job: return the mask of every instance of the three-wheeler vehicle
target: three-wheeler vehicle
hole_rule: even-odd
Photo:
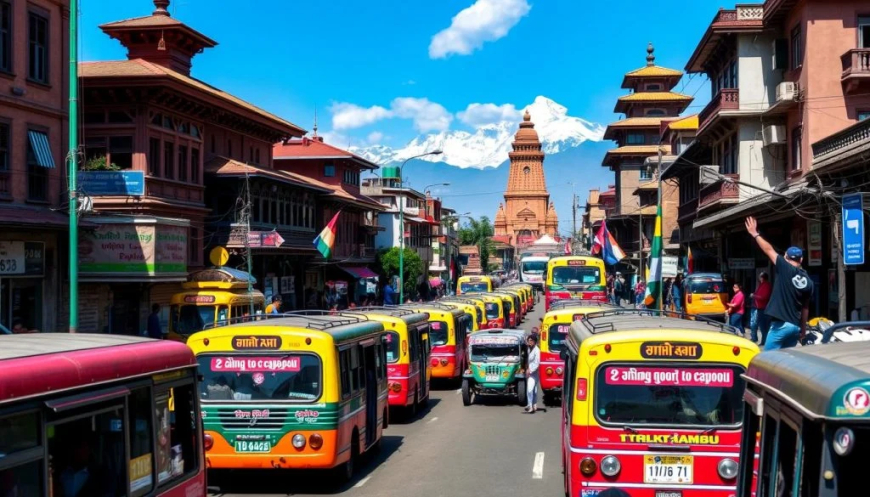
[[[471,405],[475,397],[481,395],[516,396],[518,404],[522,406],[526,405],[526,391],[528,348],[526,341],[527,334],[524,330],[512,329],[491,329],[479,331],[469,337],[469,366],[464,373],[461,386],[462,400],[465,406]]]

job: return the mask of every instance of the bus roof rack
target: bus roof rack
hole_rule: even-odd
[[[373,311],[385,311],[394,316],[405,316],[419,313],[414,312],[413,310],[400,308],[396,306],[365,306],[361,307],[351,308],[338,312],[341,313],[353,313]]]
[[[418,303],[413,302],[404,304],[400,307],[408,308],[409,307],[417,307],[421,306],[426,307],[433,307],[438,309],[447,311],[451,311],[455,310],[455,308],[447,305],[436,302],[424,302]]]
[[[305,310],[301,311],[294,311],[277,314],[261,314],[237,317],[219,321],[205,325],[203,330],[207,330],[229,325],[236,324],[254,322],[260,323],[263,321],[287,318],[304,318],[307,322],[304,327],[317,330],[324,330],[340,326],[363,322],[368,320],[364,315],[354,316],[344,316],[343,320],[337,315],[332,315],[328,313],[331,311],[315,310]]]
[[[717,328],[719,332],[727,333],[741,336],[735,327],[707,318],[669,311],[646,309],[628,309],[622,308],[589,313],[582,317],[580,321],[594,334],[616,330],[616,317],[627,317],[620,323],[620,330],[633,329],[672,327],[672,328],[697,330],[701,327],[690,323],[702,323],[713,328]]]
[[[562,299],[550,302],[550,310],[557,310],[561,308],[573,306],[584,306],[589,307],[593,306],[602,307],[608,306],[614,308],[618,307],[617,305],[606,301],[587,299]]]

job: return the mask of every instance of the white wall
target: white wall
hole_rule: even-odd
[[[782,146],[774,147],[764,147],[762,133],[762,122],[760,117],[753,117],[738,120],[738,138],[740,143],[739,160],[739,172],[741,181],[767,189],[771,189],[784,180],[785,150]],[[745,200],[761,194],[761,191],[745,187],[740,187],[740,201]]]
[[[773,71],[773,36],[766,34],[745,34],[739,36],[737,46],[738,68],[739,101],[741,110],[765,110],[775,101],[775,92],[776,86],[782,79],[781,71]]]
[[[379,213],[378,218],[379,225],[386,229],[383,231],[379,231],[375,237],[375,249],[398,247],[400,244],[398,215],[394,213]]]

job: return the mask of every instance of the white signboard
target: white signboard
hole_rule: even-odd
[[[731,270],[753,270],[756,266],[755,259],[751,258],[732,258],[728,260],[728,268]]]
[[[662,256],[662,278],[675,278],[678,273],[678,257],[674,256]]]
[[[25,270],[25,251],[24,242],[12,241],[0,241],[0,275],[13,275],[24,274]]]

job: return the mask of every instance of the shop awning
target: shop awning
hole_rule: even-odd
[[[37,165],[44,168],[55,168],[55,164],[48,139],[47,134],[39,131],[28,131],[28,135],[30,147]]]
[[[354,277],[358,279],[371,278],[377,278],[378,275],[365,266],[338,266],[343,270]]]

